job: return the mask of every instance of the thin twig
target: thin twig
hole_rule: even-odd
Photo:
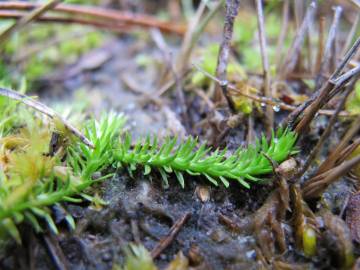
[[[349,145],[344,148],[339,155],[338,159],[337,159],[335,164],[339,164],[343,162],[344,161],[349,158],[349,157],[355,150],[360,144],[360,138],[357,138]]]
[[[307,181],[302,188],[302,192],[305,199],[309,199],[319,197],[328,186],[350,171],[353,168],[360,163],[360,154],[352,159],[344,162],[340,165],[330,170]]]
[[[219,102],[223,101],[225,97],[231,110],[234,111],[234,107],[228,95],[227,90],[227,69],[230,51],[230,44],[232,39],[234,22],[239,10],[240,4],[240,0],[226,0],[226,9],[222,40],[219,51],[217,61],[216,75],[223,82],[215,88],[215,94],[214,98],[215,102]]]
[[[177,71],[181,72],[184,68],[186,64],[187,64],[194,46],[198,40],[196,39],[200,36],[196,37],[195,36],[197,26],[200,22],[202,16],[205,11],[206,7],[205,3],[206,2],[202,1],[196,11],[196,12],[195,16],[191,19],[186,32],[184,36],[184,38],[182,42],[180,51],[175,61],[176,71]],[[169,81],[169,76],[164,76],[163,83],[165,83]]]
[[[342,75],[340,76],[335,80],[332,82],[336,85],[340,85],[345,83],[351,78],[355,76],[360,73],[360,65],[359,65],[354,68],[348,71]]]
[[[342,54],[340,55],[345,55],[349,48],[351,44],[358,29],[360,20],[360,13],[358,13],[356,18],[350,31],[348,35],[342,51]]]
[[[285,78],[287,74],[288,74],[293,71],[298,59],[299,53],[300,52],[306,35],[306,31],[307,31],[310,25],[312,25],[315,13],[317,7],[315,2],[311,2],[307,10],[305,17],[301,26],[298,30],[291,47],[289,50],[282,69],[282,77]]]
[[[69,268],[69,263],[60,246],[58,241],[55,236],[49,233],[46,234],[41,236],[45,244],[45,246],[48,251],[56,269],[59,270],[68,270]]]
[[[321,84],[323,84],[324,80],[323,73],[326,72],[330,65],[330,61],[332,54],[332,49],[334,45],[340,18],[342,12],[342,8],[339,6],[337,6],[334,11],[334,15],[331,27],[330,28],[322,59],[322,61],[320,65],[319,73],[317,76],[316,81],[316,85],[315,89],[319,89]]]
[[[221,0],[210,10],[202,20],[200,20],[206,6],[204,1],[202,1],[198,9],[194,18],[191,22],[191,24],[186,33],[182,44],[181,51],[176,60],[176,72],[182,72],[189,60],[192,52],[200,37],[203,32],[210,21],[220,9],[221,6],[225,0]]]
[[[356,134],[360,129],[360,116],[353,121],[353,123],[350,128],[349,128],[336,147],[319,167],[315,175],[319,175],[327,171],[331,168],[335,166],[337,164],[338,160],[342,158],[341,153],[345,152],[348,153],[348,151],[345,151],[349,142]]]
[[[117,10],[97,7],[93,7],[77,5],[65,4],[60,4],[55,7],[53,11],[59,13],[64,13],[70,15],[84,17],[94,17],[98,19],[98,22],[104,22],[104,21],[116,23],[123,23],[132,25],[136,25],[144,27],[151,27],[159,28],[161,31],[179,34],[184,34],[185,29],[182,25],[172,24],[168,22],[159,20],[151,16],[143,14],[134,14],[125,12],[121,12]],[[0,9],[7,10],[31,10],[40,6],[36,3],[31,3],[12,1],[7,1],[9,2],[0,3]]]
[[[349,0],[355,7],[360,9],[360,4],[358,0]]]
[[[19,101],[32,108],[47,116],[52,119],[56,119],[60,120],[67,129],[74,135],[80,139],[83,143],[92,148],[94,148],[94,146],[91,141],[86,138],[83,134],[74,127],[61,116],[50,108],[43,104],[25,95],[19,93],[13,90],[0,87],[0,95],[3,96],[7,97],[11,99]]]
[[[339,75],[343,70],[350,60],[351,58],[356,52],[360,46],[360,36],[345,56],[342,61],[326,83],[324,84],[322,88],[317,91],[311,96],[307,102],[297,108],[294,112],[289,115],[288,120],[288,125],[293,125],[300,114],[304,111],[304,117],[300,121],[296,128],[297,131],[304,130],[314,117],[316,113],[323,105],[327,103],[332,96],[330,95],[338,92],[346,81],[344,80],[337,82],[335,81]],[[347,76],[346,79],[350,79]],[[348,76],[349,74],[345,75]]]
[[[338,119],[338,116],[344,105],[348,96],[352,92],[354,84],[357,81],[354,77],[353,83],[347,87],[347,88],[339,104],[334,113],[331,117],[329,121],[325,130],[318,141],[316,145],[312,150],[304,164],[301,169],[294,177],[294,179],[300,179],[301,176],[306,172],[309,167],[311,163],[317,156],[322,146],[325,141],[329,136],[337,119]]]
[[[305,4],[303,0],[293,0],[293,11],[295,19],[295,22],[296,32],[300,29],[302,20],[304,19],[304,4]],[[300,49],[299,54],[296,63],[295,67],[294,65],[294,70],[302,70],[303,68],[303,54],[301,50]],[[304,41],[306,38],[305,36]],[[307,37],[306,33],[305,34]]]
[[[312,67],[314,66],[313,55],[312,51],[313,47],[311,45],[311,40],[313,35],[312,30],[312,28],[310,28],[307,33],[306,40],[305,39],[306,44],[307,58],[307,69],[306,69],[311,75],[312,71]]]
[[[156,29],[152,29],[151,33],[155,42],[160,49],[163,53],[165,60],[168,64],[167,65],[166,70],[170,70],[173,76],[175,82],[177,103],[181,111],[179,112],[182,122],[186,128],[186,130],[190,130],[190,124],[188,111],[184,93],[183,90],[183,80],[180,79],[181,73],[179,75],[176,71],[176,67],[173,61],[170,53],[167,45],[160,31]]]
[[[335,35],[334,42],[333,41],[333,46],[331,48],[331,54],[329,66],[329,70],[332,71],[336,69],[339,53],[339,39],[338,35]]]
[[[250,113],[248,117],[248,128],[247,132],[246,141],[247,145],[250,145],[255,144],[256,136],[254,128],[254,120],[253,113]]]
[[[165,93],[176,83],[175,78],[173,78],[167,82],[159,89],[152,94],[156,97],[159,97]],[[189,74],[190,70],[191,69],[187,69],[185,70],[184,70],[178,74],[178,78],[181,79],[183,79]]]
[[[231,232],[238,233],[251,233],[253,229],[254,224],[254,220],[252,217],[248,216],[243,217],[240,221],[236,221],[229,217],[225,215],[220,213],[218,216],[218,219],[219,223],[227,227]]]
[[[228,83],[227,87],[230,92],[232,92],[237,95],[241,95],[242,96],[250,99],[256,102],[263,103],[268,105],[280,107],[278,108],[289,111],[296,111],[300,108],[295,106],[294,106],[284,103],[285,102],[276,101],[273,99],[269,99],[265,97],[245,93],[240,90],[233,85]],[[205,76],[219,84],[221,84],[221,80],[217,78],[204,70],[199,66],[195,64],[192,65],[199,71],[205,75]],[[319,110],[319,114],[326,115],[331,115],[335,112],[332,110]],[[351,116],[350,114],[345,111],[341,111],[343,112],[340,112],[339,116],[347,117]],[[308,102],[311,103],[312,99]]]
[[[168,235],[162,239],[160,241],[154,248],[151,252],[151,255],[153,259],[157,258],[172,242],[175,238],[178,233],[188,219],[190,218],[191,214],[188,212],[178,220],[174,223],[174,224],[170,229]]]
[[[280,34],[278,38],[276,50],[276,55],[278,56],[276,60],[276,69],[278,72],[280,68],[283,63],[282,62],[282,54],[286,36],[288,31],[289,19],[289,0],[284,0],[282,15],[282,19],[281,28]]]
[[[52,0],[43,5],[38,7],[11,25],[3,31],[0,35],[0,48],[4,42],[11,36],[11,34],[35,20],[48,11],[52,9],[57,5],[63,1],[64,0]]]
[[[173,77],[175,81],[175,85],[176,91],[175,91],[177,102],[178,107],[179,105],[180,112],[179,112],[182,122],[182,123],[186,128],[186,130],[190,130],[190,118],[189,114],[183,89],[183,82],[184,81],[180,80],[179,76],[176,71],[176,67],[172,61],[170,64]]]
[[[326,101],[328,94],[337,86],[328,81],[327,82],[319,91],[319,95],[318,96],[316,92],[314,96],[310,97],[310,98],[307,102],[303,103],[307,105],[303,108],[303,113],[304,113],[303,117],[300,121],[296,126],[295,130],[298,134],[302,134],[301,131],[304,131],[310,123],[314,118],[316,114],[320,109]],[[342,85],[338,87],[339,89]]]
[[[319,20],[319,33],[318,31],[319,37],[318,44],[317,55],[314,73],[317,74],[321,73],[320,72],[321,63],[323,58],[324,46],[324,35],[325,21],[325,17],[321,16]]]
[[[262,0],[256,0],[257,6],[258,29],[259,36],[260,42],[260,47],[262,63],[263,68],[264,84],[264,96],[270,99],[272,98],[272,95],[270,87],[271,81],[269,69],[269,64],[267,52],[267,48],[265,32],[264,21],[263,9],[262,4]],[[271,106],[267,105],[266,108],[267,135],[270,136],[273,130],[274,122],[274,112]]]
[[[204,12],[206,8],[206,2],[204,1],[201,2],[194,17],[191,21],[189,27],[188,27],[183,40],[179,54],[176,56],[175,65],[175,74],[183,74],[187,68],[188,63],[192,53],[195,46],[199,40],[201,35],[210,21],[220,9],[221,6],[225,0],[221,0],[216,3],[206,15],[201,19]],[[160,81],[161,88],[165,88],[171,81],[176,81],[173,77],[170,72],[167,72]]]
[[[345,55],[344,58],[335,71],[329,79],[329,80],[333,80],[338,77],[345,67],[348,64],[352,57],[354,57],[358,51],[360,47],[360,38],[359,36],[353,45],[348,51]]]
[[[131,25],[127,25],[121,22],[106,21],[102,22],[95,20],[91,18],[74,18],[61,16],[51,15],[44,15],[36,19],[36,23],[55,23],[76,24],[85,25],[107,30],[117,33],[129,32],[131,28]],[[20,19],[27,14],[23,12],[14,11],[0,10],[0,19]]]
[[[297,29],[302,26],[301,25],[300,23],[303,18],[304,2],[303,0],[294,0],[293,3],[293,11],[295,15],[295,21],[296,27]]]

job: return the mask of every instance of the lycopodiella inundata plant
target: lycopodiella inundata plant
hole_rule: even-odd
[[[295,133],[288,131],[279,131],[273,135],[269,143],[264,137],[253,146],[246,148],[240,148],[232,154],[227,153],[226,149],[213,151],[204,144],[199,144],[197,139],[190,138],[183,142],[173,138],[166,138],[161,144],[155,137],[151,140],[150,136],[133,144],[130,134],[122,131],[125,121],[125,116],[112,113],[103,116],[99,122],[93,119],[84,126],[84,134],[92,143],[96,147],[92,148],[72,138],[65,138],[72,135],[56,123],[43,123],[39,120],[30,119],[25,127],[8,132],[6,136],[0,139],[0,235],[9,234],[20,243],[20,235],[16,226],[24,222],[32,225],[36,231],[41,231],[43,220],[54,233],[58,231],[52,218],[50,206],[63,202],[77,203],[83,199],[92,200],[92,191],[88,188],[95,183],[110,176],[102,174],[110,168],[125,167],[131,172],[137,169],[143,169],[145,176],[155,169],[160,172],[165,185],[169,186],[168,179],[169,174],[174,174],[183,188],[185,184],[184,174],[203,176],[216,186],[221,181],[227,188],[231,181],[236,181],[248,188],[250,182],[256,182],[260,180],[260,176],[272,172],[272,167],[269,159],[280,162],[293,152],[296,139]],[[50,155],[48,150],[51,139],[54,132],[59,134],[63,141],[57,151]],[[66,219],[70,226],[74,226],[74,222],[70,215]]]
[[[210,148],[204,143],[199,146],[198,140],[190,137],[184,142],[178,143],[177,138],[167,138],[160,146],[156,137],[152,139],[148,136],[144,141],[140,140],[132,147],[130,134],[126,134],[123,140],[119,143],[119,147],[114,152],[115,159],[121,164],[128,166],[130,171],[135,170],[137,165],[143,165],[145,175],[150,173],[152,168],[158,169],[166,186],[168,185],[167,174],[174,173],[183,188],[185,184],[183,173],[187,173],[191,175],[200,175],[204,176],[213,184],[217,186],[220,180],[227,188],[231,180],[237,181],[248,189],[250,187],[249,181],[256,182],[260,180],[258,176],[271,173],[272,169],[269,158],[277,162],[283,161],[287,156],[293,152],[296,137],[293,132],[279,130],[276,135],[273,134],[269,144],[264,136],[255,145],[251,145],[247,148],[240,148],[232,154],[227,155],[227,149],[221,150],[217,149],[212,152]]]

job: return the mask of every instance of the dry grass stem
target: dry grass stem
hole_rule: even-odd
[[[270,99],[272,98],[271,87],[271,81],[269,69],[269,62],[267,52],[267,48],[265,32],[264,21],[263,9],[261,0],[256,0],[257,7],[258,29],[259,36],[260,42],[260,47],[262,63],[263,70],[264,84],[264,96]],[[274,112],[272,106],[266,105],[266,132],[269,137],[273,129],[274,123]]]

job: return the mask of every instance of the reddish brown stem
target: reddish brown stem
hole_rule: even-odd
[[[77,24],[93,26],[97,28],[103,29],[115,32],[128,32],[131,28],[131,26],[127,26],[126,24],[118,23],[99,22],[99,21],[93,19],[75,18],[69,18],[61,16],[48,15],[44,15],[41,17],[36,19],[37,22],[44,23],[67,23],[71,24],[73,23]],[[23,17],[25,13],[21,12],[13,11],[0,10],[0,18],[11,19],[19,19]]]
[[[38,6],[37,8],[33,10],[29,13],[20,18],[17,22],[13,24],[2,32],[0,35],[0,45],[4,43],[11,35],[14,32],[18,29],[19,29],[25,26],[31,22],[35,20],[44,14],[48,11],[52,9],[62,1],[63,0],[53,0],[43,5]]]
[[[111,23],[111,21],[117,21],[115,22],[147,27],[152,27],[159,28],[161,31],[174,33],[183,35],[185,31],[185,27],[181,25],[172,24],[168,22],[162,21],[150,16],[143,14],[133,14],[110,9],[95,7],[82,6],[66,4],[60,4],[53,10],[56,12],[67,13],[65,14],[76,16],[96,17],[100,20],[105,20]],[[8,1],[10,2],[0,3],[0,9],[11,10],[31,10],[38,7],[40,4],[12,1]]]

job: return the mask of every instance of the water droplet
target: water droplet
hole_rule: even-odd
[[[261,107],[265,107],[267,105],[263,102],[259,105],[261,105]]]
[[[220,86],[223,87],[227,86],[228,82],[227,80],[222,80],[220,81],[219,82]]]
[[[254,250],[249,250],[251,251],[247,251],[245,254],[248,259],[255,259],[256,257],[256,251]]]
[[[278,143],[279,139],[278,141],[278,138],[274,138],[274,142],[275,144]]]
[[[275,112],[279,112],[280,110],[280,106],[276,105],[274,107],[273,105],[273,109]]]

